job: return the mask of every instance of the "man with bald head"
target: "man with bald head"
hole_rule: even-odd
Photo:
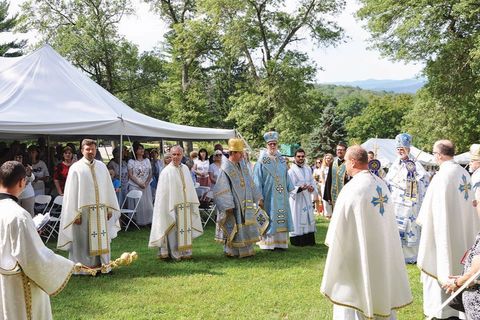
[[[359,145],[348,148],[345,158],[346,173],[353,178],[341,190],[338,197],[327,234],[325,242],[329,248],[321,288],[321,292],[334,304],[333,319],[353,320],[366,318],[371,319],[395,319],[395,310],[411,303],[412,298],[402,252],[391,196],[386,183],[380,178],[369,171],[367,152]]]
[[[161,259],[165,259],[170,258],[175,261],[191,259],[192,255],[192,240],[201,235],[203,232],[199,211],[199,202],[188,167],[181,163],[183,155],[183,148],[177,145],[170,149],[172,160],[161,172],[159,177],[155,200],[152,224],[149,242],[149,247],[155,248],[159,248],[157,256]]]
[[[421,271],[421,280],[423,284],[424,312],[426,316],[441,319],[460,316],[459,312],[447,306],[442,311],[437,312],[442,303],[448,298],[440,286],[452,281],[448,276],[461,274],[463,268],[461,262],[465,253],[474,242],[477,233],[479,229],[479,221],[472,204],[474,198],[470,176],[464,168],[454,162],[455,146],[450,140],[438,140],[433,147],[434,159],[439,166],[439,170],[432,180],[427,191],[416,222],[422,227],[417,264]]]

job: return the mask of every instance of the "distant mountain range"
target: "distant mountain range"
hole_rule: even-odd
[[[372,79],[356,81],[348,82],[339,82],[327,83],[329,84],[345,86],[358,87],[365,90],[378,91],[382,91],[398,93],[416,93],[419,89],[423,87],[426,82],[426,78],[411,78],[413,79],[395,80],[380,80]]]

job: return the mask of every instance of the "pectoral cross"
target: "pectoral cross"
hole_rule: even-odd
[[[462,178],[463,184],[460,184],[459,189],[460,192],[465,192],[464,197],[465,200],[468,200],[468,191],[471,190],[471,184],[466,182],[466,176],[464,175],[462,175]]]
[[[387,196],[382,194],[382,188],[379,186],[377,186],[376,190],[378,194],[378,197],[373,197],[371,201],[371,203],[376,207],[378,204],[380,208],[380,213],[383,217],[384,211],[384,203],[388,203],[388,198]]]

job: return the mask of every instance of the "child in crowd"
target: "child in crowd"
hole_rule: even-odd
[[[109,169],[109,171],[112,181],[113,185],[117,198],[118,202],[119,200],[119,199],[121,188],[121,181],[117,178],[115,177],[115,173],[114,169]],[[121,205],[120,202],[119,205]]]

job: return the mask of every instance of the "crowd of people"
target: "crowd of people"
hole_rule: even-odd
[[[287,250],[289,246],[315,246],[316,224],[315,213],[324,215],[330,222],[325,242],[329,248],[320,290],[334,305],[334,319],[396,319],[396,310],[413,302],[405,264],[417,264],[421,271],[424,315],[438,319],[455,318],[480,319],[480,287],[476,279],[462,292],[463,312],[442,304],[480,269],[480,204],[480,145],[472,145],[470,168],[472,176],[462,167],[454,162],[455,146],[450,140],[438,140],[433,147],[433,154],[439,169],[433,178],[410,153],[412,138],[408,133],[399,134],[395,139],[398,158],[387,171],[375,157],[360,146],[349,146],[340,141],[335,148],[336,158],[331,153],[315,161],[313,168],[308,165],[305,149],[296,149],[292,164],[278,151],[279,133],[274,131],[264,133],[265,144],[254,166],[249,161],[242,139],[229,139],[227,153],[217,144],[210,158],[206,148],[191,152],[188,158],[180,145],[173,146],[161,161],[157,150],[147,150],[138,142],[133,143],[131,156],[126,148],[113,150],[113,158],[107,165],[98,160],[97,145],[94,140],[84,139],[77,155],[73,146],[64,146],[54,170],[54,183],[57,193],[64,196],[57,248],[68,251],[70,261],[85,267],[75,274],[88,274],[88,270],[97,268],[103,273],[110,273],[110,244],[120,230],[119,212],[128,191],[143,191],[135,219],[138,225],[151,225],[148,247],[158,249],[157,258],[177,261],[192,259],[193,240],[203,234],[198,188],[207,188],[216,208],[216,225],[215,240],[222,243],[225,256],[243,258],[255,255],[255,244],[264,251]],[[22,249],[56,260],[61,265],[54,283],[67,281],[69,276],[64,272],[73,266],[44,247],[29,221],[30,196],[46,190],[49,175],[42,148],[35,145],[28,148],[28,161],[23,160],[26,154],[8,151],[9,159],[0,167],[0,207],[10,208],[9,218],[0,218],[0,228],[6,228],[14,218],[22,221],[21,227],[31,234],[33,246],[26,244]],[[7,250],[1,250],[0,270],[11,270],[16,262],[23,268],[5,286],[13,285],[23,274],[35,280],[37,269],[25,267],[26,263]],[[46,302],[44,291],[32,295],[33,300]],[[30,312],[49,312],[49,307]],[[14,206],[16,200],[25,210]],[[13,314],[21,311],[7,310]]]

